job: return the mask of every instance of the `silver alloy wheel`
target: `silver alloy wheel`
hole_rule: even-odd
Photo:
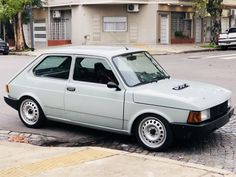
[[[166,129],[164,125],[160,120],[155,117],[145,117],[140,123],[138,129],[139,136],[141,140],[147,147],[154,148],[158,148],[162,146],[165,143],[166,139],[167,133]]]
[[[39,110],[38,106],[34,101],[30,99],[27,99],[23,101],[22,102],[20,106],[20,114],[22,119],[25,123],[29,125],[33,125],[37,123],[39,119]]]

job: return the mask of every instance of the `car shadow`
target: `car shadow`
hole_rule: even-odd
[[[218,130],[206,136],[202,137],[196,137],[184,140],[176,140],[172,146],[163,152],[156,152],[148,151],[144,148],[140,146],[134,136],[130,136],[124,135],[108,132],[72,125],[61,123],[49,121],[46,128],[51,130],[55,130],[65,132],[63,131],[68,131],[78,137],[83,136],[81,137],[91,139],[91,142],[84,144],[84,145],[89,146],[95,146],[108,148],[122,150],[130,152],[136,152],[140,153],[145,152],[145,154],[153,153],[157,155],[159,154],[166,153],[187,155],[192,153],[199,154],[209,151],[209,149],[218,150],[218,148],[223,146],[222,144],[230,137]],[[55,145],[57,146],[70,146],[68,147],[84,146],[77,142],[78,139],[73,137],[65,141],[60,141],[62,142]],[[49,146],[51,145],[47,144]]]

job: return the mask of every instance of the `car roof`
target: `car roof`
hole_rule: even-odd
[[[128,48],[121,46],[122,47],[114,46],[81,46],[77,47],[73,46],[74,47],[64,47],[52,49],[45,52],[43,53],[54,54],[67,54],[86,55],[99,56],[101,57],[112,58],[112,57],[128,53],[139,52],[143,51],[145,50],[134,48]]]

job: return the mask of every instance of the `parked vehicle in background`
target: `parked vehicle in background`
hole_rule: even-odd
[[[9,53],[9,44],[0,38],[0,53],[2,53],[4,55],[8,55]]]
[[[231,27],[233,28],[230,28],[223,33],[220,34],[218,40],[218,44],[222,49],[226,49],[230,46],[236,46],[236,27]]]
[[[140,49],[135,49],[119,47],[83,47],[81,48],[63,48],[45,52],[30,63],[7,83],[6,88],[7,94],[5,98],[6,103],[15,109],[19,111],[19,117],[26,126],[32,128],[38,128],[45,124],[46,119],[114,132],[131,135],[134,134],[141,145],[148,149],[157,151],[165,149],[171,145],[175,138],[188,138],[194,136],[203,136],[225,125],[233,114],[234,110],[231,104],[231,92],[224,88],[204,83],[182,80],[172,79],[156,60],[147,52]]]

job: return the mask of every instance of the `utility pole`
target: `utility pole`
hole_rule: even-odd
[[[34,36],[33,21],[33,17],[32,8],[32,4],[30,4],[29,11],[30,25],[30,29],[31,43],[31,50],[34,51]]]

